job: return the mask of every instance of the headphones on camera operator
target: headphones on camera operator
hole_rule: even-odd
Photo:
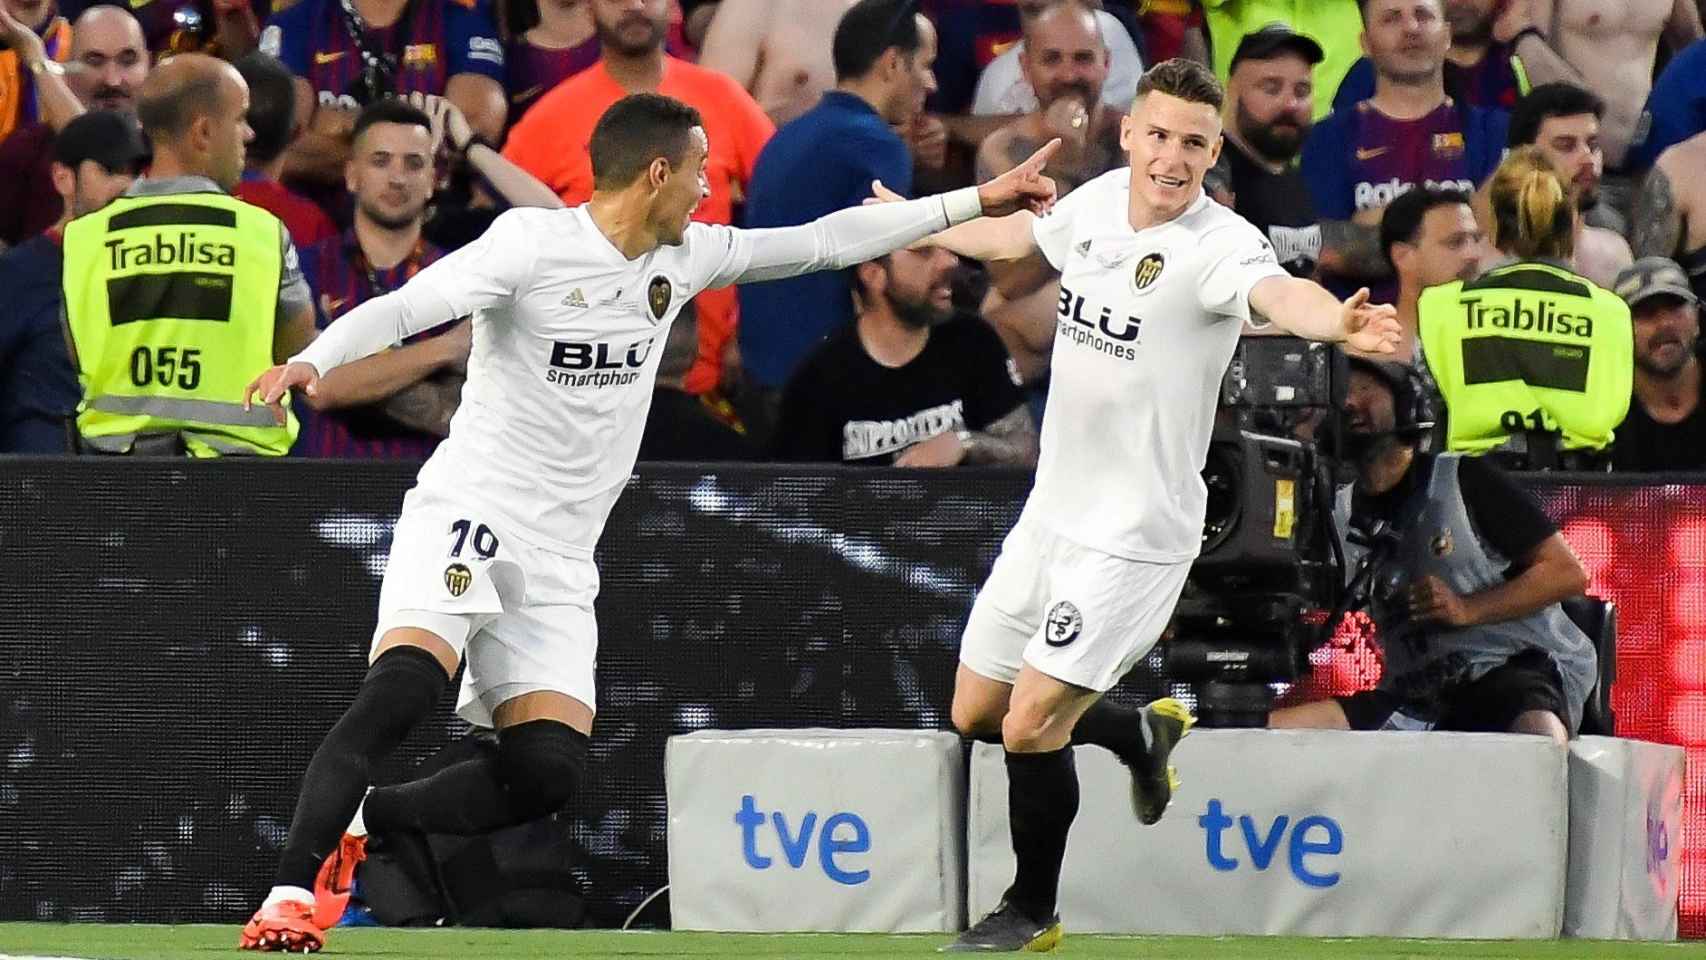
[[[1428,383],[1417,369],[1407,364],[1347,354],[1348,370],[1359,370],[1376,378],[1392,392],[1394,407],[1394,428],[1375,434],[1358,434],[1372,442],[1389,435],[1406,444],[1421,446],[1436,426],[1434,396]],[[1366,606],[1376,571],[1401,542],[1402,530],[1400,524],[1377,518],[1359,518],[1350,513],[1347,502],[1347,541],[1366,549],[1353,574],[1348,578],[1340,609],[1329,618],[1329,628],[1343,613]],[[1342,418],[1338,421],[1341,442],[1349,436]]]

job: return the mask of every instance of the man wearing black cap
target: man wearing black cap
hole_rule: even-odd
[[[1281,264],[1295,276],[1312,277],[1321,249],[1321,233],[1307,187],[1293,163],[1313,125],[1314,96],[1312,70],[1324,57],[1319,43],[1277,21],[1243,37],[1231,61],[1225,134],[1228,149],[1223,150],[1217,174],[1224,170],[1233,209],[1267,235]]]
[[[54,186],[64,203],[64,212],[56,225],[0,256],[0,286],[8,300],[8,308],[0,311],[0,453],[65,453],[68,449],[69,425],[81,392],[67,352],[62,316],[63,228],[74,218],[103,208],[130,186],[148,155],[134,119],[116,112],[94,111],[72,120],[56,138],[51,173]]]
[[[1274,710],[1268,722],[1275,728],[1390,729],[1531,733],[1563,743],[1579,728],[1584,705],[1598,678],[1593,642],[1565,615],[1559,602],[1586,590],[1588,578],[1582,565],[1537,501],[1484,458],[1421,452],[1416,446],[1428,420],[1417,375],[1402,365],[1353,357],[1345,405],[1346,451],[1358,470],[1356,485],[1341,496],[1335,519],[1342,535],[1353,528],[1372,534],[1373,547],[1345,543],[1347,563],[1358,564],[1371,549],[1376,553],[1366,601],[1384,657],[1384,673],[1376,690]]]
[[[1699,334],[1699,302],[1684,271],[1673,261],[1660,257],[1642,257],[1615,280],[1614,290],[1631,308],[1635,361],[1632,402],[1625,420],[1616,428],[1613,455],[1614,469],[1622,471],[1676,471],[1706,469],[1706,413],[1702,412],[1702,365],[1696,350]]]

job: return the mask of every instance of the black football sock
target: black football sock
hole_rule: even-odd
[[[449,679],[436,657],[420,648],[400,645],[385,652],[372,664],[353,702],[318,747],[304,775],[297,804],[277,874],[276,885],[311,888],[322,861],[335,849],[368,788],[371,766],[392,752],[419,721],[431,712]]]
[[[1103,747],[1128,763],[1148,752],[1151,744],[1148,726],[1141,708],[1115,704],[1103,697],[1097,700],[1082,716],[1073,730],[1073,742]]]
[[[1079,787],[1071,745],[1059,750],[1044,753],[1006,754],[1009,788],[1010,829],[1017,862],[1015,880],[1005,896],[1008,903],[1039,923],[1047,923],[1055,913],[1058,886],[1068,833],[1079,807]]]
[[[379,834],[401,828],[423,832],[471,836],[534,820],[561,809],[583,779],[590,738],[564,724],[550,720],[534,720],[499,731],[499,745],[417,780],[375,789],[367,795],[362,817],[370,833]]]

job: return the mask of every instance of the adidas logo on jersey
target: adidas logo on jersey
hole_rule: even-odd
[[[589,305],[581,289],[577,287],[561,301],[562,305],[569,307],[580,308],[587,308]]]
[[[1081,256],[1087,256],[1090,251],[1092,242],[1089,240],[1085,240],[1076,246],[1076,252]]]

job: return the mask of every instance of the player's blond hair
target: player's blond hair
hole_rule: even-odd
[[[1494,173],[1489,186],[1489,199],[1493,215],[1492,242],[1500,251],[1523,259],[1548,258],[1567,260],[1573,256],[1576,209],[1568,190],[1545,155],[1535,146],[1514,149]]]

